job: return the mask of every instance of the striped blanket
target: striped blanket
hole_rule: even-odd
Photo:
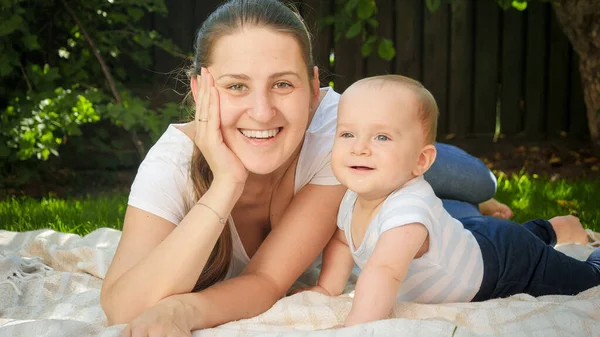
[[[535,298],[521,294],[509,298],[476,303],[429,305],[409,303],[397,303],[389,319],[342,329],[327,329],[344,321],[351,307],[351,293],[333,298],[310,292],[305,292],[281,299],[270,310],[254,318],[232,322],[215,328],[195,332],[193,336],[307,336],[363,336],[367,335],[392,336],[600,336],[600,285],[576,296],[547,296]],[[99,303],[99,297],[102,280],[113,257],[121,232],[103,227],[84,237],[47,230],[20,233],[0,231],[0,326],[0,336],[118,336],[124,325],[108,327]]]

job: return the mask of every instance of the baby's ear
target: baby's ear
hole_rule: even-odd
[[[424,174],[431,166],[435,160],[437,155],[437,150],[433,144],[429,144],[422,149],[418,159],[417,164],[412,173],[416,176],[420,176]]]

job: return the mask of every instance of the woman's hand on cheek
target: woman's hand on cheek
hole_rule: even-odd
[[[244,184],[248,175],[247,171],[240,160],[225,143],[223,137],[221,130],[221,124],[219,98],[218,92],[214,84],[214,80],[206,68],[202,68],[201,75],[198,79],[198,91],[196,101],[195,122],[196,128],[195,139],[195,143],[206,159],[214,175],[214,180],[219,181],[230,182],[236,184]]]
[[[188,313],[182,302],[172,297],[169,297],[162,300],[154,306],[146,310],[145,312],[128,324],[121,334],[121,337],[160,337],[164,336],[175,337],[184,336],[188,337],[191,336],[191,327],[188,322]]]

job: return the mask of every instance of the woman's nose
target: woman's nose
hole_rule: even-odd
[[[256,121],[264,123],[269,121],[275,116],[276,112],[274,107],[268,94],[256,92],[254,99],[253,104],[249,112],[249,116]]]

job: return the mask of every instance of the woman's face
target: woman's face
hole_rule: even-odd
[[[211,65],[207,68],[213,77],[220,97],[221,129],[225,143],[240,159],[248,171],[257,174],[267,174],[273,172],[287,162],[303,140],[310,119],[309,108],[315,100],[314,93],[318,94],[318,76],[312,81],[308,78],[307,70],[299,44],[291,35],[275,32],[267,28],[245,28],[240,32],[222,37],[214,44],[211,56]]]

